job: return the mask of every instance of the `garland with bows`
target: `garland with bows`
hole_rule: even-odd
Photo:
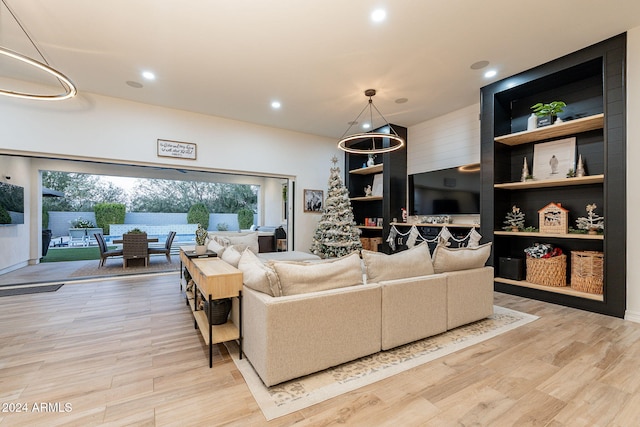
[[[392,225],[388,236],[386,240],[392,250],[396,251],[396,241],[398,236],[403,237],[408,236],[406,244],[409,248],[414,247],[418,242],[437,243],[448,246],[450,244],[449,240],[451,239],[459,244],[468,240],[467,247],[475,247],[479,245],[479,242],[482,237],[473,227],[466,236],[460,239],[455,238],[450,232],[446,226],[443,226],[438,235],[431,239],[426,238],[422,236],[416,226],[412,225],[409,231],[403,233],[398,230],[395,225]]]

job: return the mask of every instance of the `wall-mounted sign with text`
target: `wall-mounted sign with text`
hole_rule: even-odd
[[[157,156],[162,157],[167,157],[187,159],[196,160],[197,152],[197,147],[195,143],[190,143],[159,139],[157,141]]]

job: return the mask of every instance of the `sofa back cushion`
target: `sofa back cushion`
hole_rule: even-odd
[[[433,266],[436,273],[441,273],[451,271],[457,271],[483,267],[490,255],[491,251],[491,242],[475,247],[450,248],[440,245],[436,246],[433,256]]]
[[[349,255],[333,260],[314,262],[292,262],[282,261],[269,263],[277,274],[283,296],[301,294],[362,284],[362,272],[359,254],[355,252]]]
[[[257,255],[259,251],[258,232],[251,232],[247,233],[228,233],[222,234],[210,233],[209,237],[225,247],[234,246],[237,248],[248,248]]]
[[[243,282],[245,286],[260,292],[276,297],[282,295],[279,282],[277,275],[271,266],[264,264],[250,249],[245,249],[240,258],[237,268],[243,272]]]
[[[364,262],[368,280],[377,282],[387,280],[402,279],[412,277],[416,277],[434,274],[434,270],[428,246],[426,242],[410,249],[389,255],[383,253],[370,251],[366,250],[362,250],[362,257]]]

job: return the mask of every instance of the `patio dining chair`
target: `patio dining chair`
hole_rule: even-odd
[[[166,257],[168,262],[171,263],[171,258],[170,254],[172,243],[176,235],[176,231],[170,231],[167,237],[165,244],[163,248],[154,248],[150,247],[148,250],[149,255],[156,254],[164,254]]]
[[[122,249],[115,249],[109,250],[103,235],[100,233],[95,233],[94,236],[95,240],[97,241],[100,252],[100,260],[99,267],[104,267],[107,258],[111,257],[122,256],[123,254]]]
[[[146,233],[125,233],[123,236],[123,265],[124,269],[128,266],[128,262],[133,259],[144,259],[144,267],[148,266],[148,241]]]

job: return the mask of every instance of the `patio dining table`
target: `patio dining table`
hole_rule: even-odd
[[[159,242],[159,240],[156,236],[156,238],[147,238],[147,242],[150,243],[154,243]],[[116,239],[112,240],[112,243],[115,244],[121,244],[123,243],[123,239],[121,237],[120,239]]]

